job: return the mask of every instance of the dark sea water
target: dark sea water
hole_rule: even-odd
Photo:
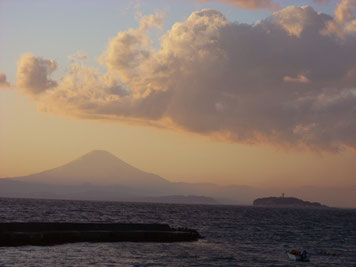
[[[0,199],[0,222],[22,221],[55,222],[121,222],[144,223],[167,223],[173,227],[187,227],[197,229],[205,238],[195,242],[169,243],[81,243],[44,247],[31,246],[12,248],[0,247],[0,266],[356,266],[356,210],[331,209],[325,210],[309,209],[265,208],[229,206],[185,205],[106,202],[13,199]],[[307,263],[290,261],[284,251],[303,248],[312,254],[311,261]],[[317,254],[321,250],[339,253],[338,257]]]

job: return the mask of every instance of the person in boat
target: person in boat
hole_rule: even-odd
[[[307,254],[306,250],[303,250],[301,254],[301,260],[303,260],[307,259]]]

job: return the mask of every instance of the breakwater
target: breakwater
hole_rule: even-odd
[[[199,233],[195,230],[183,228],[175,229],[166,224],[133,224],[111,223],[30,223],[25,223],[16,222],[12,223],[0,223],[0,246],[21,246],[30,245],[43,246],[81,242],[170,242],[197,241],[200,237]]]

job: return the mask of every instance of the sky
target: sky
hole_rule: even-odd
[[[0,0],[0,177],[10,177],[30,174],[62,165],[92,150],[99,149],[107,150],[133,166],[175,181],[262,186],[299,186],[306,185],[329,186],[343,186],[356,185],[356,38],[356,0],[333,1],[213,0],[122,0],[118,1],[68,0]]]

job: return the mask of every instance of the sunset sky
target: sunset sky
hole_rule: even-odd
[[[307,1],[271,0],[123,0],[117,1],[71,0],[0,0],[0,178],[30,174],[62,165],[94,149],[107,150],[133,166],[159,175],[173,181],[200,182],[262,186],[299,186],[303,185],[336,186],[356,185],[356,0],[311,0]]]

